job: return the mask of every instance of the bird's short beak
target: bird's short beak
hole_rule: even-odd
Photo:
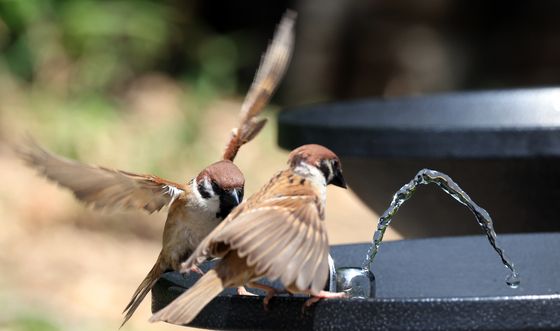
[[[336,186],[338,186],[345,189],[347,188],[347,184],[342,174],[342,172],[341,170],[337,170],[333,179],[332,179],[330,184],[332,184]]]

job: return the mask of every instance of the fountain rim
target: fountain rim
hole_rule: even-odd
[[[188,326],[207,328],[234,329],[284,329],[288,327],[294,329],[300,328],[304,325],[310,325],[312,329],[321,329],[328,327],[345,325],[351,317],[353,326],[362,325],[363,329],[381,328],[385,325],[398,325],[404,323],[410,329],[434,330],[444,325],[444,329],[455,329],[467,319],[478,329],[489,330],[525,328],[529,325],[536,326],[537,320],[540,326],[543,322],[547,328],[554,329],[560,326],[560,319],[556,318],[542,321],[543,314],[553,314],[560,309],[560,294],[500,296],[474,298],[464,297],[434,298],[377,298],[329,299],[318,302],[306,313],[298,317],[296,312],[301,312],[301,308],[307,297],[278,296],[272,300],[270,311],[265,311],[262,305],[262,296],[221,295],[213,299],[212,303]],[[471,318],[490,307],[495,307],[496,302],[500,302],[500,309],[492,309],[491,320]],[[525,313],[521,316],[510,314],[511,310],[521,310]],[[407,314],[407,321],[402,322],[402,314]],[[162,307],[151,306],[153,312]],[[453,317],[449,315],[450,310],[454,312]],[[382,319],[374,318],[381,314]],[[216,309],[224,310],[220,314]],[[277,307],[283,307],[280,311]],[[292,319],[287,317],[293,315]]]
[[[292,149],[305,143],[319,143],[329,147],[342,157],[406,158],[505,158],[560,157],[560,91],[558,87],[459,92],[385,99],[376,98],[327,103],[320,103],[290,108],[278,116],[278,141],[281,148]]]

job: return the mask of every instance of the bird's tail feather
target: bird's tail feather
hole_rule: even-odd
[[[165,270],[161,262],[161,253],[160,256],[153,267],[142,282],[134,293],[130,301],[123,311],[125,317],[120,327],[124,326],[124,325],[132,316],[138,307],[145,297],[150,291],[158,280],[161,275]]]
[[[156,313],[150,318],[150,322],[164,321],[175,324],[187,324],[191,322],[206,305],[224,289],[224,285],[222,281],[215,270],[210,270],[198,281],[192,287],[182,294],[168,305]]]

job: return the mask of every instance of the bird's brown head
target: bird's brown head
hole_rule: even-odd
[[[329,149],[323,146],[315,144],[309,144],[298,147],[289,154],[289,159],[288,163],[292,169],[303,163],[313,166],[320,170],[324,176],[327,184],[332,184],[343,188],[347,188],[346,182],[342,174],[342,170],[340,161],[337,155]]]
[[[235,164],[228,160],[223,160],[212,164],[199,173],[196,179],[197,189],[203,199],[209,200],[217,198],[219,201],[219,206],[215,216],[222,219],[228,216],[230,211],[238,205],[243,199],[245,178],[242,173]]]

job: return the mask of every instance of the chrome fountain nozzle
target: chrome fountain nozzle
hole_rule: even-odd
[[[375,285],[375,277],[369,270],[355,267],[344,267],[336,269],[336,292],[347,292],[351,298],[367,298],[374,297],[376,288]]]
[[[332,292],[347,292],[351,298],[367,298],[375,296],[375,277],[369,270],[355,267],[344,267],[336,269],[332,258],[329,254],[329,275],[328,290]]]

